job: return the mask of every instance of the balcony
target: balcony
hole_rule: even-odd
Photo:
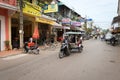
[[[16,0],[0,0],[0,7],[11,10],[17,10],[17,5]]]
[[[8,4],[14,6],[16,6],[16,0],[0,0],[0,3]]]

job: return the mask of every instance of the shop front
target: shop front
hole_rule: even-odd
[[[57,30],[57,41],[61,41],[61,40],[63,37],[64,33],[70,30],[70,26],[71,20],[70,18],[64,18],[63,17],[61,26],[57,26],[55,27]]]
[[[17,11],[16,2],[16,0],[11,0],[13,1],[7,0],[0,0],[0,51],[2,51],[8,48],[9,50],[10,48],[10,36],[11,38],[10,33],[10,26],[11,24],[10,23],[11,15]],[[8,43],[8,47],[6,47],[7,45],[6,44]]]
[[[17,38],[18,40],[18,42],[20,37],[19,34],[20,27],[19,23],[19,19],[18,16],[19,18],[19,13],[17,13],[13,15],[11,19],[11,41],[12,49],[14,45],[14,42]],[[23,27],[24,35],[24,42],[29,40],[30,36],[31,38],[32,36],[34,25],[34,17],[28,16],[29,15],[24,15],[23,23],[24,29]],[[18,44],[19,46],[19,41]]]
[[[25,5],[24,3],[23,12],[23,43],[29,40],[29,38],[31,38],[33,34],[35,26],[36,27],[38,27],[38,23],[35,22],[35,17],[37,16],[41,16],[41,7],[38,6],[25,1],[24,0]],[[11,36],[12,48],[14,46],[14,42],[17,37],[18,41],[19,46],[20,46],[19,42],[20,44],[20,11],[19,10],[12,16],[11,23]]]
[[[49,41],[51,37],[53,25],[54,24],[54,20],[50,19],[51,18],[40,17],[36,17],[36,20],[34,20],[38,23],[39,33],[40,34],[39,43],[41,45],[43,45],[45,41]]]

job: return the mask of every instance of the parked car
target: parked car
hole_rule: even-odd
[[[112,33],[108,32],[105,36],[105,41],[110,41],[110,40],[112,37]]]

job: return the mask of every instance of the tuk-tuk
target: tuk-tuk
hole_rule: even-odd
[[[80,38],[84,35],[83,34],[82,32],[67,32],[65,33],[64,33],[63,37],[64,39],[61,46],[59,54],[59,57],[60,59],[64,57],[65,56],[69,56],[72,50],[72,49],[76,49],[79,50],[77,51],[81,53],[83,49],[82,42]]]
[[[79,50],[77,51],[81,53],[83,48],[82,41],[81,37],[82,38],[84,34],[85,33],[79,32],[66,32],[65,35],[68,35],[68,39],[69,37],[68,41],[69,39],[70,51],[73,49],[77,49]],[[81,43],[80,41],[81,39]]]

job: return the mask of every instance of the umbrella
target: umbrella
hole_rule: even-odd
[[[39,34],[38,27],[35,27],[34,30],[33,36],[32,36],[35,40],[36,38],[36,44],[37,42],[38,37],[39,39]]]

